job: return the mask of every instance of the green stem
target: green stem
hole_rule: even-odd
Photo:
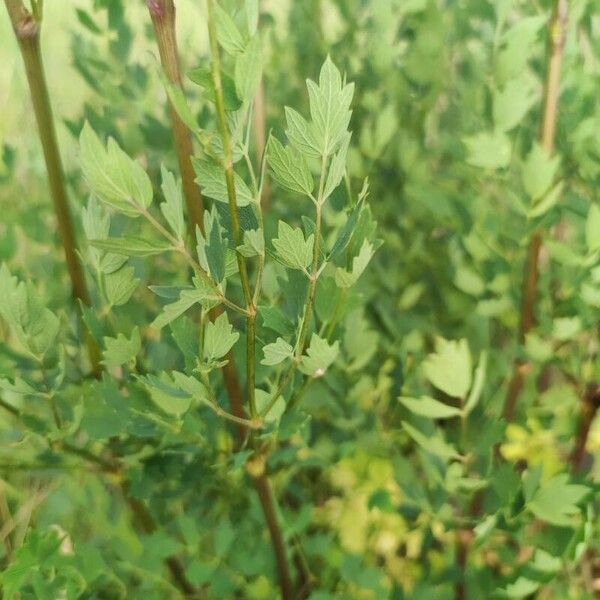
[[[204,403],[208,407],[218,416],[249,429],[259,429],[264,425],[260,419],[256,419],[250,420],[230,413],[221,408],[212,390],[207,374],[201,372],[200,377],[209,397],[209,401]]]
[[[242,242],[234,180],[232,153],[230,138],[225,115],[224,102],[220,68],[220,59],[216,29],[214,0],[208,0],[208,21],[209,39],[212,59],[211,64],[218,124],[225,156],[223,161],[234,240],[238,247]],[[277,516],[275,499],[267,475],[263,472],[252,476],[269,532],[277,566],[277,571],[282,600],[290,600],[293,596],[293,588],[283,534]],[[255,331],[256,309],[251,291],[245,258],[238,251],[237,260],[247,312],[247,388],[248,404],[251,418],[255,419],[257,415],[255,396]],[[256,441],[251,438],[252,443],[256,452]],[[239,432],[243,437],[243,431]]]
[[[315,231],[315,237],[313,247],[313,253],[311,270],[309,284],[308,296],[303,315],[301,328],[296,347],[296,358],[298,361],[305,349],[306,339],[312,315],[313,307],[315,299],[317,282],[319,274],[319,267],[318,262],[320,249],[321,225],[323,194],[326,176],[327,155],[323,155],[321,165],[321,171],[318,195],[315,204],[316,208]]]
[[[301,328],[297,339],[295,351],[292,362],[266,406],[261,412],[260,416],[264,418],[271,410],[289,382],[299,364],[306,345],[306,339],[312,315],[316,292],[317,283],[320,272],[318,261],[320,249],[321,224],[323,193],[326,175],[327,157],[325,154],[322,158],[321,171],[318,196],[315,201],[316,211],[315,238],[313,249],[311,272],[309,275],[309,286],[308,295],[301,321]]]
[[[58,224],[58,228],[64,251],[74,297],[80,299],[85,305],[90,305],[90,299],[81,265],[78,257],[76,239],[66,189],[66,184],[60,156],[48,90],[42,60],[40,41],[41,12],[38,7],[35,16],[28,12],[20,0],[4,0],[21,51],[38,129],[39,138],[42,146],[46,167],[50,191]],[[97,376],[101,374],[100,353],[98,346],[83,323],[84,334],[93,373]]]
[[[234,240],[237,246],[242,245],[242,239],[237,202],[234,178],[232,148],[225,112],[224,99],[221,76],[220,57],[216,29],[216,23],[214,13],[214,0],[208,0],[208,21],[211,56],[211,70],[213,83],[215,90],[215,100],[218,128],[222,140],[224,157],[223,162],[228,198],[229,210],[231,218]],[[244,258],[238,251],[237,258],[244,295],[247,305],[251,305],[252,299],[246,265]]]
[[[137,203],[132,201],[132,204],[144,217],[153,228],[157,231],[170,243],[174,250],[180,253],[194,270],[215,293],[221,302],[233,310],[246,315],[248,311],[227,299],[200,264],[193,257],[188,251],[181,241],[177,239],[146,209]]]
[[[216,23],[214,13],[214,0],[208,0],[208,20],[209,38],[211,53],[211,67],[213,84],[215,89],[215,102],[219,132],[222,140],[224,158],[223,162],[233,234],[236,247],[243,243],[237,204],[233,166],[233,160],[230,136],[226,119],[221,75],[220,58],[216,29]],[[247,316],[247,389],[248,405],[251,418],[255,418],[257,414],[255,395],[255,332],[256,310],[252,293],[245,259],[240,252],[235,252],[246,306]]]
[[[203,202],[199,187],[195,181],[195,175],[191,161],[193,154],[193,145],[191,133],[170,103],[170,113],[173,136],[180,170],[191,238],[196,239],[196,226],[204,234],[203,209]],[[183,87],[178,55],[176,33],[176,12],[173,0],[147,0],[147,4],[153,23],[163,69],[168,79],[174,84]],[[235,414],[232,420],[241,426],[244,419],[243,404],[234,363],[233,353],[229,352],[226,358],[228,362],[222,369],[223,378],[229,395],[232,408]],[[222,307],[216,307],[210,313],[212,320],[222,312]],[[232,309],[234,305],[225,299],[224,303]],[[197,272],[197,266],[193,266]]]
[[[568,7],[568,0],[555,0],[553,13],[549,26],[549,49],[550,53],[545,84],[544,105],[540,136],[540,141],[547,154],[551,155],[554,149],[555,130],[558,117],[558,104],[560,93],[560,84],[561,66],[565,42]],[[543,231],[538,229],[530,236],[525,270],[522,283],[522,295],[518,341],[522,345],[525,341],[527,335],[535,325],[536,315],[537,290],[539,275],[539,258],[542,245]],[[507,421],[512,421],[520,394],[524,386],[528,367],[523,361],[516,359],[513,365],[513,372],[504,406],[504,416]]]

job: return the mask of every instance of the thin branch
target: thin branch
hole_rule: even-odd
[[[217,118],[225,156],[224,165],[229,205],[234,237],[237,246],[241,245],[241,234],[234,182],[231,144],[225,116],[224,103],[220,69],[220,60],[214,13],[214,0],[208,0],[208,17],[209,33],[212,61],[212,74],[216,100]],[[253,474],[252,478],[257,491],[270,535],[275,556],[282,599],[289,600],[293,597],[293,591],[284,539],[277,517],[274,498],[269,481],[263,469],[259,474]],[[250,287],[245,258],[237,252],[238,265],[248,313],[247,322],[247,393],[251,419],[257,415],[255,401],[255,329],[256,309]],[[245,436],[245,432],[240,428],[239,433],[242,440]],[[260,205],[256,206],[260,212]]]
[[[320,181],[318,195],[314,201],[316,209],[316,214],[315,237],[313,247],[313,253],[311,271],[309,274],[309,287],[307,299],[302,317],[300,332],[297,339],[294,355],[291,363],[276,389],[263,410],[262,409],[260,417],[265,417],[273,407],[290,381],[301,360],[302,355],[305,349],[308,330],[312,315],[316,292],[317,281],[322,269],[319,269],[318,258],[319,260],[321,229],[321,217],[323,198],[323,194],[326,176],[327,155],[322,156]]]
[[[600,407],[600,386],[597,382],[588,385],[582,399],[582,407],[576,443],[570,458],[572,469],[576,472],[580,472],[584,469],[586,454],[586,447],[592,423]]]
[[[195,181],[195,175],[191,160],[193,153],[192,134],[179,116],[170,102],[170,117],[172,131],[181,177],[188,218],[188,224],[190,235],[194,240],[196,225],[203,233],[203,202],[199,187]],[[147,4],[154,28],[162,66],[169,81],[183,90],[183,85],[179,63],[176,33],[176,12],[174,0],[147,0]]]
[[[568,7],[568,0],[555,0],[553,13],[550,23],[549,39],[550,55],[545,86],[544,107],[540,137],[542,146],[549,155],[554,151],[555,132],[558,115],[558,103],[560,92],[560,76],[563,53],[565,42]],[[525,342],[525,338],[535,323],[535,316],[537,289],[539,274],[539,259],[542,242],[542,230],[537,230],[532,235],[529,243],[527,260],[522,287],[522,298],[520,323],[518,340],[521,345]],[[528,367],[522,360],[514,360],[513,373],[508,390],[504,408],[504,417],[508,422],[513,419],[518,399],[523,388]]]
[[[45,161],[50,192],[53,203],[74,297],[81,300],[85,305],[90,305],[90,299],[77,250],[77,245],[72,218],[69,206],[63,169],[56,134],[49,95],[43,66],[40,42],[41,11],[34,16],[28,11],[20,0],[5,0],[6,5],[13,29],[19,45],[23,61]],[[101,374],[100,350],[82,320],[82,326],[92,370],[96,377]]]
[[[131,204],[141,213],[151,226],[165,238],[171,245],[174,250],[181,254],[196,273],[210,287],[221,302],[233,310],[242,314],[247,315],[247,311],[241,307],[227,299],[226,297],[199,263],[190,253],[180,240],[178,240],[146,209],[136,202],[132,201]]]
[[[316,209],[315,231],[314,238],[312,263],[309,284],[308,297],[305,305],[300,333],[296,345],[296,358],[299,359],[305,349],[307,332],[311,319],[315,299],[317,282],[320,273],[318,261],[319,261],[321,230],[321,220],[324,188],[326,176],[327,157],[325,154],[322,158],[320,179],[318,195],[315,203]]]
[[[215,101],[218,126],[221,137],[224,157],[223,164],[227,189],[229,209],[235,245],[239,247],[242,243],[242,238],[235,186],[231,141],[225,113],[224,99],[221,76],[220,55],[217,38],[214,0],[208,0],[208,25],[211,56],[211,66],[212,78],[215,91]],[[255,396],[255,344],[256,310],[251,289],[245,257],[239,252],[235,252],[247,311],[246,351],[247,382],[246,380],[248,404],[251,418],[255,418],[257,414]]]
[[[287,553],[276,510],[276,501],[268,478],[264,472],[257,477],[253,477],[254,484],[260,501],[270,535],[273,547],[276,561],[282,600],[290,600],[294,598],[293,591],[293,587],[289,571]]]

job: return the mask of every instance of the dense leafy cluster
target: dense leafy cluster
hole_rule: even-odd
[[[195,17],[179,53],[185,74],[180,82],[165,59],[171,0],[151,0],[131,8],[122,0],[93,0],[72,9],[71,60],[88,91],[66,123],[65,164],[80,258],[90,296],[71,300],[69,276],[57,244],[55,220],[33,130],[26,148],[7,136],[0,159],[0,198],[5,216],[0,232],[0,536],[3,598],[269,598],[356,599],[596,598],[600,587],[599,499],[600,403],[598,312],[600,305],[600,214],[597,187],[600,176],[597,19],[594,0],[544,2],[403,0],[207,1],[206,7],[178,7]],[[41,1],[27,5],[42,26]],[[49,72],[50,88],[62,85],[60,72]],[[190,184],[194,189],[199,219],[190,211]],[[29,110],[24,92],[9,99]]]

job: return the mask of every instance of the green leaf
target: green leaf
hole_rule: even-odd
[[[178,85],[168,80],[168,79],[162,68],[159,71],[159,75],[167,93],[171,105],[183,123],[193,132],[198,132],[199,128],[196,119],[192,113],[184,93],[180,85]]]
[[[118,211],[132,217],[137,217],[151,205],[153,194],[152,187],[149,177],[139,163],[126,155],[112,138],[109,138],[106,149],[89,124],[86,121],[80,136],[80,144],[81,164],[84,176],[93,193],[102,201]]]
[[[294,228],[282,221],[279,221],[278,228],[278,237],[272,240],[273,245],[277,253],[277,257],[287,266],[294,269],[303,270],[311,264],[313,250],[314,236],[310,234],[305,241],[303,231],[299,228]]]
[[[210,68],[200,67],[187,72],[188,78],[196,84],[202,87],[208,99],[214,103],[216,102],[216,96]],[[241,106],[241,102],[237,95],[235,82],[226,72],[221,72],[221,76],[224,105],[226,111],[231,112],[237,111]]]
[[[329,255],[329,259],[334,259],[342,253],[348,245],[357,223],[364,204],[364,199],[360,198],[352,208],[344,224],[339,231],[336,239]]]
[[[51,349],[55,347],[60,325],[58,317],[48,309],[44,305],[33,285],[29,282],[21,282],[9,272],[7,267],[4,263],[0,269],[0,315],[7,323],[20,343],[29,353],[38,358],[42,357]]]
[[[369,241],[365,239],[358,255],[353,258],[351,271],[349,271],[338,267],[335,272],[335,280],[338,287],[344,288],[348,288],[355,284],[366,268],[371,259],[374,254],[374,247]]]
[[[110,218],[108,214],[98,203],[97,199],[92,195],[89,196],[87,206],[83,208],[81,212],[83,229],[87,239],[105,239],[109,236],[110,224]],[[104,253],[99,249],[90,246],[87,253],[91,264],[94,270],[101,270],[101,264]],[[119,256],[118,260],[123,260]]]
[[[128,301],[140,282],[140,280],[134,277],[134,268],[129,266],[125,266],[120,269],[104,276],[104,289],[108,303],[112,306],[119,306],[124,305]]]
[[[596,204],[591,204],[588,213],[586,221],[585,234],[586,244],[589,252],[593,253],[600,250],[600,207]]]
[[[33,575],[38,573],[42,566],[47,569],[48,565],[44,564],[48,556],[55,554],[60,545],[55,530],[46,535],[45,540],[39,531],[29,530],[26,542],[15,551],[11,561],[0,573],[0,581],[2,585],[3,597],[10,598],[17,598],[23,595],[18,593],[24,586],[30,584]],[[44,600],[53,596],[46,594]],[[41,598],[36,592],[35,597]]]
[[[347,367],[349,373],[355,372],[359,372],[369,364],[377,350],[379,337],[375,331],[369,328],[369,321],[364,317],[362,309],[356,309],[348,313],[345,320],[346,324],[343,342],[345,352],[349,361]],[[332,279],[323,277],[319,281],[322,285],[326,282],[331,282],[327,286],[332,290],[327,293],[335,300],[335,305],[331,306],[334,311],[328,321],[335,316],[336,306],[339,311],[341,293]],[[322,293],[320,288],[317,293]],[[318,307],[317,314],[319,314]]]
[[[237,94],[240,99],[250,101],[254,96],[262,75],[262,44],[260,36],[257,34],[252,37],[244,50],[236,59],[234,76],[236,86]]]
[[[327,340],[322,338],[313,332],[311,339],[310,344],[302,358],[301,362],[299,366],[300,371],[312,377],[320,377],[324,375],[326,371],[337,358],[339,351],[339,342],[337,341],[330,345]]]
[[[311,196],[314,185],[314,181],[305,157],[291,145],[285,147],[273,136],[269,138],[268,149],[268,162],[276,182],[283,187],[292,191]]]
[[[535,142],[522,167],[522,179],[525,190],[533,202],[539,199],[548,191],[552,183],[561,159],[557,156],[551,157],[543,147],[539,144]]]
[[[564,185],[564,181],[560,181],[551,189],[546,193],[536,202],[533,205],[527,212],[527,217],[531,219],[539,217],[543,215],[556,205],[561,198]]]
[[[544,26],[547,21],[547,15],[526,17],[518,19],[512,27],[505,32],[501,39],[501,48],[498,54],[496,66],[499,80],[505,82],[518,76],[524,69],[531,54],[530,50],[531,46],[535,40],[540,29]]]
[[[99,267],[100,274],[109,275],[120,269],[128,261],[128,257],[124,255],[107,252],[94,247],[90,243],[90,250],[94,250],[102,254]]]
[[[286,106],[285,110],[287,126],[286,134],[289,141],[299,152],[308,157],[317,158],[321,157],[320,145],[314,132],[314,127],[306,121],[306,119],[293,109]]]
[[[141,348],[141,339],[138,327],[135,327],[129,339],[120,332],[116,338],[108,337],[104,338],[105,349],[103,353],[103,363],[108,367],[114,367],[129,363],[134,361]]]
[[[344,85],[339,71],[328,56],[321,69],[318,84],[308,79],[307,83],[310,103],[310,110],[314,128],[314,134],[319,147],[320,154],[328,156],[335,152],[345,136],[350,121],[351,113],[350,106],[354,91],[354,84],[348,84]]]
[[[163,373],[158,376],[150,374],[143,376],[138,376],[137,379],[145,386],[156,405],[167,414],[179,418],[189,410],[192,400],[192,396],[175,385],[167,373]]]
[[[446,460],[455,459],[459,459],[460,455],[453,446],[447,443],[444,439],[440,431],[437,429],[434,435],[426,435],[405,421],[402,421],[401,425],[408,435],[425,451],[438,456]]]
[[[204,212],[204,224],[205,230],[204,237],[198,228],[197,233],[197,253],[200,264],[206,271],[210,273],[213,279],[216,283],[220,283],[226,276],[226,265],[228,242],[224,228],[221,225],[218,213],[214,204],[211,209]]]
[[[473,382],[469,395],[463,409],[466,417],[468,416],[472,410],[476,407],[480,399],[485,379],[487,367],[487,352],[483,351],[480,355],[478,364],[475,370]]]
[[[163,312],[157,316],[151,324],[151,327],[159,329],[172,322],[184,313],[196,303],[204,304],[207,301],[218,302],[218,297],[215,293],[205,289],[190,288],[181,291],[178,300],[163,307]]]
[[[572,516],[580,514],[580,509],[577,505],[591,491],[585,486],[568,483],[569,475],[561,474],[542,484],[534,494],[527,506],[530,511],[541,520],[559,526],[572,526]]]
[[[244,9],[246,14],[246,18],[248,30],[251,35],[254,35],[257,31],[260,12],[259,0],[244,0]]]
[[[404,397],[400,397],[399,400],[408,410],[417,415],[433,419],[445,419],[462,415],[459,408],[447,405],[439,401],[429,397],[422,397],[418,399]]]
[[[257,229],[251,230],[244,231],[243,240],[243,244],[237,247],[237,251],[245,257],[264,256],[265,252],[264,241],[264,233],[262,229]]]
[[[504,132],[509,131],[518,125],[536,101],[537,95],[529,77],[522,77],[509,80],[502,89],[495,92],[493,99],[493,119],[496,130]]]
[[[45,393],[39,391],[33,387],[26,381],[19,377],[15,377],[14,381],[4,378],[0,378],[0,389],[11,393],[30,396],[44,396]]]
[[[459,265],[456,270],[454,278],[454,284],[462,291],[472,296],[477,297],[481,296],[485,292],[486,286],[484,279],[473,269],[465,265]]]
[[[503,168],[507,167],[510,161],[511,155],[511,146],[510,139],[503,133],[498,130],[492,133],[482,132],[473,136],[462,139],[467,149],[467,163],[477,167],[492,169]]]
[[[424,374],[433,386],[452,397],[465,398],[471,386],[472,370],[471,356],[467,341],[463,339],[456,341],[448,341],[438,336],[435,343],[436,351],[428,356],[423,365]]]
[[[278,421],[284,414],[286,407],[286,403],[284,398],[281,394],[269,411],[264,417],[265,423],[272,423]],[[267,392],[261,389],[256,389],[255,391],[257,412],[260,414],[267,408],[272,396]]]
[[[179,240],[183,240],[185,236],[185,223],[183,209],[183,199],[181,182],[176,180],[173,174],[166,169],[162,164],[161,166],[162,183],[161,187],[165,200],[160,206],[161,211],[171,229]]]
[[[80,23],[89,30],[93,33],[98,34],[102,34],[102,29],[98,26],[89,13],[82,9],[78,8],[76,11],[77,18]]]
[[[83,413],[80,426],[90,440],[106,439],[117,436],[126,429],[129,424],[129,411],[130,405],[120,393],[119,389],[120,381],[105,376],[102,380],[90,382],[91,388],[83,388]]]
[[[228,195],[224,169],[219,165],[211,161],[192,158],[193,167],[197,176],[196,181],[201,187],[203,194],[222,203],[228,203]],[[236,202],[239,207],[248,206],[253,200],[253,196],[250,190],[241,177],[236,173],[234,173],[234,182],[236,193]]]
[[[520,575],[515,582],[509,584],[501,591],[506,597],[510,598],[521,599],[530,597],[540,588],[541,584],[539,581],[534,581]]]
[[[239,337],[239,333],[233,331],[233,327],[229,322],[228,317],[226,313],[222,313],[214,321],[207,324],[204,338],[203,355],[206,361],[210,363],[219,359],[225,356],[237,341]]]
[[[183,391],[195,398],[203,402],[210,402],[206,389],[201,381],[192,376],[187,375],[178,371],[174,371],[170,373],[177,386]]]
[[[346,161],[348,149],[351,137],[351,134],[347,133],[341,143],[340,148],[331,161],[323,193],[322,201],[325,201],[338,186],[343,179],[346,167]]]
[[[149,240],[145,238],[135,237],[130,237],[112,238],[104,240],[90,240],[90,244],[97,248],[116,254],[127,256],[135,256],[144,257],[159,254],[172,249],[170,244],[162,240]]]
[[[264,327],[273,331],[281,335],[291,335],[294,331],[294,325],[280,308],[273,306],[259,306],[258,312],[262,319]]]
[[[219,43],[226,52],[233,55],[244,52],[246,44],[243,36],[234,22],[226,11],[216,4],[215,19],[216,23],[217,37]]]
[[[554,319],[553,323],[552,336],[556,339],[562,341],[567,341],[573,339],[582,328],[581,318],[577,315],[572,317],[558,317]]]
[[[278,364],[293,356],[293,347],[282,338],[278,336],[276,342],[268,344],[263,347],[264,357],[261,361],[261,364],[269,366],[273,366]]]

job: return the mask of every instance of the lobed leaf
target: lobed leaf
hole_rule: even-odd
[[[87,121],[82,130],[79,141],[80,142],[81,164],[84,176],[94,195],[116,210],[131,217],[136,217],[151,205],[153,194],[152,187],[149,177],[139,163],[126,155],[113,139],[109,138],[106,148]]]

